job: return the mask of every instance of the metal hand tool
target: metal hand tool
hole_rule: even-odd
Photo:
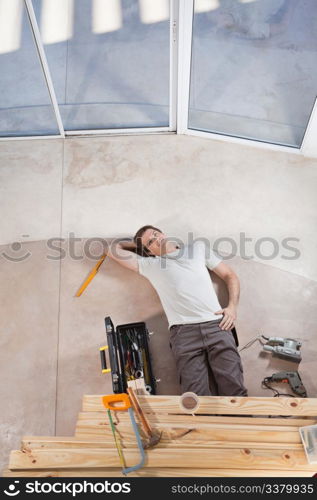
[[[133,411],[129,397],[126,393],[120,394],[113,394],[102,397],[103,404],[108,411],[108,415],[110,423],[114,437],[120,460],[122,467],[122,472],[124,475],[142,468],[145,462],[145,455],[139,430],[137,424],[135,420]],[[139,463],[134,466],[129,467],[125,467],[124,457],[123,456],[122,449],[117,439],[112,419],[110,410],[117,411],[123,411],[128,410],[133,429],[136,437],[138,447],[140,452],[141,458]],[[116,403],[124,403],[119,406],[115,406]]]
[[[93,279],[99,270],[99,269],[106,257],[106,254],[104,254],[98,261],[97,263],[89,274],[85,281],[84,282],[77,291],[75,295],[77,297],[79,297],[87,287],[89,284]]]
[[[157,432],[153,431],[140,405],[136,395],[132,387],[128,387],[127,391],[129,395],[132,405],[140,420],[144,433],[148,436],[148,441],[145,443],[143,443],[144,448],[150,448],[156,445],[160,441],[162,432],[157,431]]]

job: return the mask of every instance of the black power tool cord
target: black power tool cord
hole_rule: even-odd
[[[262,338],[266,340],[270,340],[268,338],[261,334],[260,334],[252,339],[240,349],[239,348],[239,352],[243,351],[243,350],[248,348],[252,345],[257,341],[260,341],[263,346],[264,344]]]
[[[261,382],[262,388],[271,390],[274,394],[273,398],[274,397],[297,397],[293,395],[286,393],[282,393],[275,389],[269,386],[267,381],[265,379]],[[262,334],[258,335],[252,339],[239,350],[239,352],[244,351],[242,350],[247,349],[257,341],[259,341],[264,346],[263,339],[267,341],[270,339]],[[291,418],[291,416],[279,415],[274,416],[270,415],[267,417],[272,418]]]
[[[269,386],[267,381],[265,378],[262,382],[262,386],[264,389],[268,389],[272,391],[273,391],[274,395],[273,397],[278,397],[282,396],[289,397],[297,397],[291,394],[285,393],[281,393],[276,389],[273,388]]]
[[[273,397],[278,397],[282,396],[287,397],[297,397],[293,395],[286,393],[281,393],[277,390],[269,386],[265,378],[262,382],[262,386],[264,389],[268,389],[272,391],[273,391],[274,395]],[[290,418],[293,416],[289,415],[290,416],[284,415],[278,415],[274,416],[272,415],[268,415],[268,418]]]

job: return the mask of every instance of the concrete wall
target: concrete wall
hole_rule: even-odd
[[[92,283],[80,299],[73,296],[95,262],[84,250],[86,244],[95,256],[102,250],[97,240],[90,244],[89,238],[109,238],[132,235],[142,224],[155,224],[169,234],[186,238],[189,232],[214,240],[221,237],[232,238],[218,247],[225,257],[236,242],[237,254],[227,261],[237,272],[241,281],[241,298],[237,327],[241,347],[258,334],[295,337],[303,341],[303,358],[299,371],[311,397],[317,397],[316,375],[317,273],[316,256],[317,182],[317,161],[294,155],[192,137],[166,135],[155,136],[0,142],[1,236],[1,383],[0,396],[3,403],[1,412],[2,466],[7,464],[9,450],[18,446],[22,435],[72,435],[83,393],[111,393],[110,379],[100,374],[98,347],[105,342],[104,317],[110,314],[115,324],[144,320],[154,333],[151,340],[154,374],[159,378],[158,393],[176,395],[179,391],[173,358],[169,350],[167,322],[156,294],[147,280],[107,259]],[[283,369],[295,370],[298,366],[263,353],[258,341],[242,352],[246,385],[251,396],[272,395],[259,386],[264,376]],[[300,254],[295,260],[285,259],[295,254],[283,247],[283,238],[298,238],[292,244]],[[251,259],[243,258],[240,241],[241,233],[253,240],[246,243],[246,253]],[[222,284],[211,274],[224,306],[225,294]],[[49,238],[61,238],[62,260],[56,248],[59,241],[49,242]],[[274,246],[278,245],[276,257],[267,260]],[[260,238],[275,239],[261,243]]]

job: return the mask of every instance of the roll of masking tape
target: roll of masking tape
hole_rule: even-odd
[[[184,392],[180,397],[179,403],[181,410],[187,413],[193,414],[194,413],[198,410],[199,406],[199,399],[197,395],[193,392]]]

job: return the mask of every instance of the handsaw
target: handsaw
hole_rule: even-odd
[[[143,467],[145,462],[145,454],[141,438],[137,424],[135,420],[134,415],[133,408],[128,394],[124,393],[119,394],[114,394],[103,396],[102,399],[103,404],[108,411],[108,415],[112,431],[114,436],[115,442],[120,460],[122,468],[122,473],[126,475],[131,472],[133,472]],[[117,438],[116,433],[112,419],[110,410],[117,411],[121,411],[128,410],[128,411],[140,453],[140,459],[136,465],[126,468],[121,444]],[[114,403],[123,403],[123,405],[115,406]]]

